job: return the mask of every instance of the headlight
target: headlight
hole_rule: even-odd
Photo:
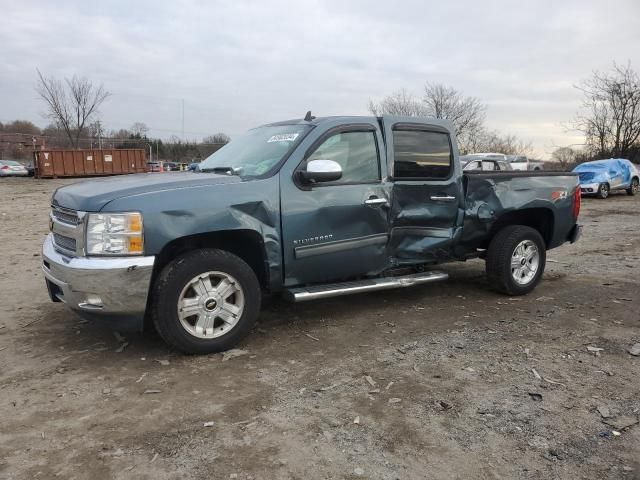
[[[141,255],[143,251],[143,229],[142,214],[137,213],[119,213],[89,214],[86,231],[86,255]]]

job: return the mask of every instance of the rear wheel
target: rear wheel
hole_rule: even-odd
[[[637,194],[639,192],[640,188],[639,182],[638,178],[633,178],[632,181],[631,186],[626,190],[627,194],[633,196]]]
[[[187,354],[203,354],[222,351],[232,348],[249,332],[259,314],[261,302],[261,289],[255,273],[242,259],[226,251],[211,249],[202,249],[189,252],[178,257],[164,268],[154,285],[151,308],[153,321],[159,334],[169,344]]]
[[[524,295],[533,290],[540,280],[544,271],[546,260],[546,247],[543,239],[538,231],[530,227],[519,225],[506,227],[497,233],[492,240],[487,251],[486,262],[486,273],[491,287],[502,293],[510,295]]]
[[[605,199],[609,196],[610,190],[609,184],[607,183],[601,183],[598,188],[597,193],[597,197],[601,199]]]

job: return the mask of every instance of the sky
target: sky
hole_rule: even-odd
[[[640,0],[490,1],[467,0],[439,2],[419,0],[378,1],[374,0],[234,1],[27,1],[0,0],[0,122],[23,118],[45,127],[44,106],[35,93],[36,67],[45,74],[61,78],[80,75],[102,84],[113,95],[101,106],[100,117],[107,129],[129,128],[135,121],[147,123],[152,137],[182,136],[184,107],[184,139],[194,140],[221,130],[235,137],[255,125],[302,116],[310,109],[316,115],[368,115],[368,103],[403,88],[421,97],[425,82],[445,83],[487,104],[487,127],[532,141],[538,157],[548,158],[555,147],[584,143],[583,137],[567,129],[583,98],[573,86],[596,70],[608,70],[614,61],[640,68]]]

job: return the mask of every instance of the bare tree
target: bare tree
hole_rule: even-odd
[[[145,123],[141,122],[135,122],[131,127],[130,129],[131,133],[135,136],[145,137],[149,130],[149,129]]]
[[[4,130],[9,133],[17,133],[31,135],[40,135],[42,130],[30,121],[26,120],[15,120],[4,125]]]
[[[573,123],[574,128],[585,135],[587,144],[592,153],[599,156],[624,157],[637,152],[636,146],[640,138],[640,78],[628,62],[624,67],[614,63],[612,71],[603,73],[595,71],[590,79],[583,81],[575,87],[584,93],[584,99],[582,109],[576,116]]]
[[[577,156],[577,152],[570,147],[559,147],[552,152],[551,156],[554,161],[558,162],[562,169],[566,169],[571,164],[575,163]]]
[[[519,155],[530,156],[534,153],[534,149],[532,143],[510,134],[502,135],[498,132],[483,129],[470,139],[466,151],[463,150],[464,153],[477,152],[487,152],[501,153],[507,155]]]
[[[225,133],[221,132],[208,136],[204,138],[202,143],[209,144],[224,144],[229,143],[231,139],[230,136]]]
[[[410,116],[428,116],[427,110],[418,98],[404,89],[402,89],[384,97],[378,104],[371,100],[369,101],[369,109],[373,115],[378,116],[385,114],[389,115]]]
[[[428,116],[450,120],[456,131],[456,135],[459,146],[462,151],[467,151],[473,140],[482,134],[486,111],[486,107],[477,97],[464,96],[462,92],[446,85],[426,83],[423,100]]]
[[[110,94],[102,85],[96,86],[86,78],[75,76],[71,78],[65,78],[63,82],[53,77],[46,77],[37,69],[38,77],[37,92],[47,105],[48,111],[46,116],[51,119],[64,130],[72,147],[77,148],[86,126],[97,113],[99,107]]]
[[[420,116],[450,120],[455,129],[458,142],[462,151],[468,151],[476,138],[482,134],[486,111],[486,107],[477,97],[469,97],[454,88],[441,84],[427,83],[424,88],[424,97],[420,99],[403,89],[385,97],[378,103],[370,101],[369,110],[376,116],[384,114],[411,116]]]

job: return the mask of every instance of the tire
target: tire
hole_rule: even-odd
[[[639,191],[640,190],[639,179],[637,178],[633,178],[632,181],[631,186],[626,191],[628,195],[632,196],[636,195]]]
[[[609,196],[610,192],[610,188],[608,183],[601,183],[598,188],[596,196],[601,199],[605,199]]]
[[[151,307],[152,318],[156,329],[165,342],[186,354],[204,354],[224,351],[233,347],[249,333],[260,312],[262,291],[256,275],[250,266],[237,256],[225,251],[214,249],[199,249],[182,254],[164,267],[154,284],[152,290]]]
[[[486,257],[486,272],[489,284],[494,289],[502,293],[513,296],[527,294],[534,289],[542,277],[546,263],[546,244],[538,231],[530,227],[519,225],[512,225],[504,228],[497,233],[490,242]],[[516,268],[512,262],[516,260],[516,254],[520,265]],[[533,247],[535,247],[535,255],[528,259],[526,255],[534,255]]]

